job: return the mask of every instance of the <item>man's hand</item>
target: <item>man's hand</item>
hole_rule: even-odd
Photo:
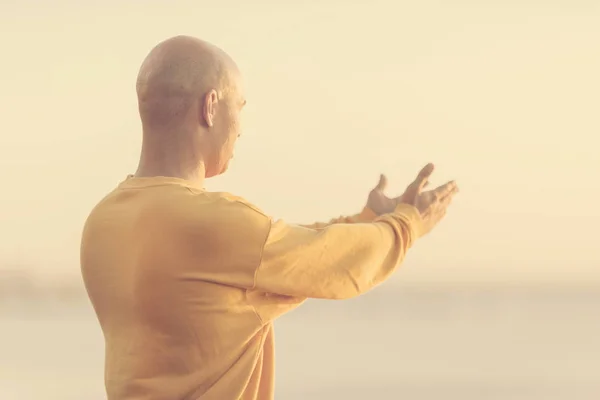
[[[385,195],[384,191],[387,185],[387,180],[386,176],[382,174],[379,181],[377,185],[369,194],[367,202],[366,207],[373,211],[375,214],[380,215],[386,214],[394,211],[398,203],[398,198],[390,198]]]
[[[403,194],[397,198],[398,203],[404,203],[414,205],[418,197],[422,192],[429,184],[429,179],[432,174],[434,170],[434,166],[431,162],[424,167],[420,171],[414,181],[408,186]],[[422,193],[424,194],[428,192]]]
[[[370,192],[366,206],[378,215],[381,215],[393,212],[397,205],[403,203],[413,204],[418,192],[428,185],[428,180],[433,171],[434,167],[431,163],[425,166],[419,173],[416,179],[410,184],[402,195],[394,198],[390,198],[385,195],[384,191],[387,186],[387,179],[385,175],[380,175],[380,179],[376,187]]]
[[[433,172],[434,168],[433,164],[429,164],[420,171],[417,177],[407,188],[404,193],[399,199],[399,203],[404,203],[414,205],[419,211],[422,218],[424,231],[422,233],[423,235],[431,231],[443,218],[455,194],[458,193],[458,187],[454,180],[428,191],[422,191],[429,184],[429,178]]]
[[[459,191],[455,182],[451,181],[432,190],[427,191],[423,191],[429,183],[429,179],[434,170],[434,165],[430,163],[425,166],[419,173],[416,178],[406,189],[402,195],[394,198],[389,198],[383,193],[387,185],[387,178],[383,175],[380,176],[379,184],[370,192],[366,206],[378,215],[380,215],[393,212],[397,205],[401,203],[410,204],[416,207],[422,215],[424,230],[423,234],[427,233],[443,218],[450,203],[455,194]]]

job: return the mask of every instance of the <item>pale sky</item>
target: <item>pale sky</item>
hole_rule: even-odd
[[[80,233],[85,217],[97,201],[137,167],[141,131],[135,99],[135,75],[145,55],[157,42],[177,34],[195,35],[221,46],[237,61],[245,76],[248,102],[244,117],[245,129],[228,175],[207,182],[207,189],[228,191],[245,197],[273,216],[293,222],[308,222],[359,211],[381,172],[389,174],[390,194],[400,193],[420,167],[430,161],[437,163],[436,184],[454,177],[462,189],[443,224],[411,251],[404,270],[392,279],[399,280],[600,281],[600,205],[600,1],[474,1],[312,0],[303,5],[297,1],[138,1],[6,0],[0,6],[0,47],[2,51],[0,105],[0,178],[5,185],[0,198],[0,269],[22,265],[48,275],[79,274],[78,256]]]

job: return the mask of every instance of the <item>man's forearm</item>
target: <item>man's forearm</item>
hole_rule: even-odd
[[[254,288],[267,292],[288,296],[333,299],[342,299],[356,296],[369,290],[388,278],[403,260],[408,250],[421,234],[421,218],[417,209],[407,205],[399,205],[395,212],[379,217],[372,223],[346,224],[334,224],[322,229],[313,229],[287,224],[281,220],[272,225],[262,252],[261,262],[255,274]]]

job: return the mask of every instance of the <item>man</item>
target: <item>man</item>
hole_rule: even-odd
[[[271,400],[274,395],[274,341],[272,321],[298,306],[307,298],[346,299],[366,292],[392,275],[416,239],[430,231],[442,218],[458,187],[452,182],[428,192],[422,191],[434,167],[428,164],[401,197],[392,199],[384,196],[385,177],[369,195],[366,207],[360,214],[310,226],[301,226],[273,220],[246,200],[226,193],[207,192],[203,189],[204,179],[225,172],[240,132],[239,116],[245,102],[241,89],[240,74],[234,62],[222,50],[195,38],[180,36],[163,41],[152,50],[141,67],[136,87],[143,130],[143,141],[139,169],[100,202],[87,219],[82,236],[81,265],[84,281],[104,334],[106,347],[105,380],[109,400]]]

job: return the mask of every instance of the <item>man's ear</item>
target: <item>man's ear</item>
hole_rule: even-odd
[[[208,127],[213,127],[217,111],[218,99],[218,95],[215,89],[208,91],[203,100],[202,111],[202,118]]]

